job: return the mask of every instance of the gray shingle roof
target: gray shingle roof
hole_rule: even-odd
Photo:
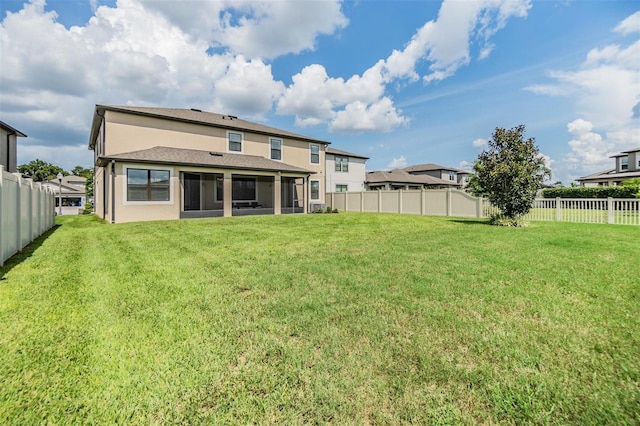
[[[330,142],[317,139],[280,129],[244,120],[235,116],[218,114],[195,109],[119,106],[103,105],[96,105],[91,131],[89,143],[90,150],[92,149],[97,136],[104,111],[113,111],[167,119],[241,131],[246,131],[275,136],[324,144],[329,144]]]
[[[332,147],[327,147],[326,150],[326,154],[331,154],[349,157],[367,159],[369,159],[369,157],[364,156],[337,149]]]
[[[631,171],[616,173],[615,169],[611,169],[603,172],[599,172],[585,176],[574,179],[577,181],[598,180],[605,179],[628,178],[640,177],[640,171]]]
[[[459,173],[470,173],[465,171],[457,169],[458,168],[447,167],[432,163],[426,163],[428,164],[423,164],[410,166],[400,169],[409,172],[431,171],[440,170],[453,171]]]
[[[314,172],[258,156],[215,152],[157,146],[153,148],[101,157],[98,158],[98,165],[103,166],[112,160],[121,161],[132,161],[146,163],[183,165],[188,166],[249,170],[278,171],[305,174],[314,174]]]
[[[390,171],[377,171],[367,172],[366,177],[366,183],[382,183],[386,182],[393,183],[413,184],[432,185],[438,185],[459,186],[458,182],[444,180],[428,175],[414,175],[408,173],[402,169],[397,169]]]

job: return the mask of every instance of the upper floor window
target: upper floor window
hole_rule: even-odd
[[[621,170],[628,170],[628,157],[621,157]]]
[[[242,152],[242,133],[228,132],[228,143],[229,143],[228,147],[229,151]]]
[[[336,184],[336,192],[347,192],[348,190],[348,185],[344,184]]]
[[[270,158],[274,160],[282,160],[282,140],[278,139],[270,139]]]
[[[349,161],[348,157],[337,157],[336,155],[335,160],[335,171],[338,172],[348,172]]]
[[[127,201],[170,201],[170,172],[166,170],[134,169],[127,169]]]
[[[450,171],[449,174],[449,180],[451,181],[455,181],[455,172]]]
[[[313,164],[319,164],[320,162],[320,146],[318,145],[311,144],[310,147],[310,162]]]

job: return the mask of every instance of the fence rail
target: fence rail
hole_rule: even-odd
[[[325,198],[326,204],[341,211],[375,212],[426,215],[486,218],[500,211],[486,199],[474,197],[463,191],[446,189],[447,190],[409,190],[349,192],[341,192],[327,193]],[[546,199],[540,198],[535,200],[531,210],[523,219],[531,221],[559,221],[579,223],[601,223],[631,225],[640,225],[640,199]]]
[[[10,257],[21,250],[28,244],[53,226],[55,219],[55,197],[54,192],[29,179],[24,179],[18,174],[7,173],[0,165],[0,267]]]

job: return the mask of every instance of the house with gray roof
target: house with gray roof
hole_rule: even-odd
[[[619,185],[626,180],[634,178],[640,178],[640,147],[623,152],[609,157],[615,160],[615,167],[575,179],[580,185],[585,187],[606,186],[614,186]]]
[[[461,186],[457,182],[438,178],[427,174],[413,174],[408,172],[403,169],[396,169],[388,171],[377,171],[367,172],[366,177],[366,185],[368,190],[393,190],[404,189],[409,190],[432,189],[457,188]]]
[[[443,166],[431,163],[423,164],[406,167],[401,169],[413,175],[427,175],[452,182],[456,182],[461,187],[465,187],[469,181],[470,173],[466,171],[455,168]]]
[[[95,105],[88,148],[94,152],[95,177],[94,184],[94,210],[100,217],[112,223],[151,220],[260,214],[306,213],[317,204],[324,204],[325,182],[325,157],[329,142],[244,120],[234,116],[208,112],[197,109],[186,109]]]
[[[345,151],[331,147],[327,147],[325,155],[326,157],[326,169],[325,171],[327,192],[357,192],[365,190],[366,170],[366,162],[369,158],[365,156]]]
[[[27,135],[7,124],[1,121],[0,122],[0,165],[4,167],[4,170],[10,173],[14,173],[17,172],[17,137],[27,137]]]
[[[42,186],[50,188],[51,192],[55,194],[55,201],[56,213],[64,215],[76,215],[82,212],[86,202],[86,178],[81,176],[70,175],[63,176],[61,180],[54,179],[42,182]]]

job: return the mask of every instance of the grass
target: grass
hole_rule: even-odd
[[[491,227],[480,221],[396,215],[343,213],[336,215],[267,216],[107,225],[92,217],[62,217],[53,231],[7,262],[0,273],[0,422],[4,424],[293,424],[316,423],[351,424],[640,424],[640,283],[638,275],[640,229],[635,227],[535,222],[521,229]]]

